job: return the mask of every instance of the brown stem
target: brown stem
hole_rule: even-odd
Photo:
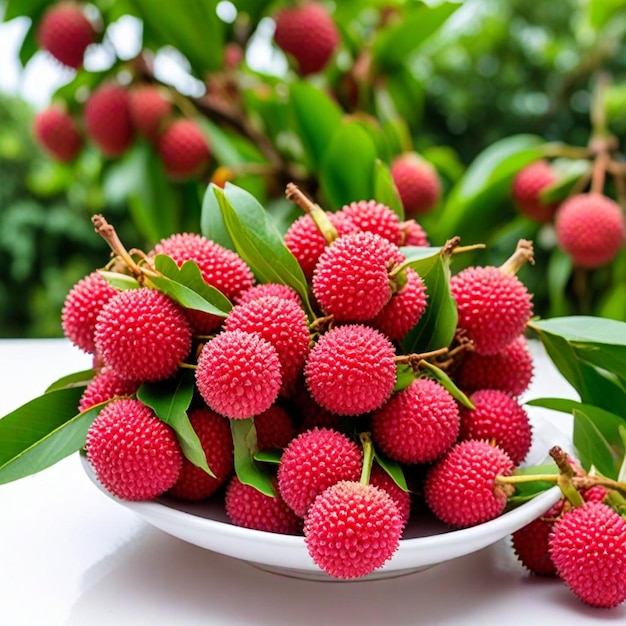
[[[307,197],[299,188],[295,183],[289,182],[286,186],[285,195],[287,199],[301,208],[304,212],[310,216],[328,244],[330,244],[339,237],[339,233],[322,208]]]
[[[119,238],[113,226],[109,224],[102,214],[95,214],[91,220],[96,233],[100,235],[107,243],[115,255],[119,256],[125,263],[131,273],[138,277],[143,273],[142,269],[134,260],[130,254],[126,249]]]
[[[512,256],[499,267],[501,272],[512,275],[516,274],[523,265],[527,263],[534,264],[534,258],[533,241],[522,239],[518,241],[517,247]]]

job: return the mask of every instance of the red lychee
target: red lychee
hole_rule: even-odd
[[[596,502],[588,502],[567,512],[555,525],[549,540],[550,553],[559,576],[581,601],[593,606],[604,608],[616,607],[626,600],[626,520],[605,504]]]
[[[274,39],[277,45],[286,53],[292,56],[297,62],[299,73],[304,76],[322,71],[327,65],[339,45],[339,34],[331,17],[323,5],[314,1],[309,1],[299,6],[286,7],[277,12],[275,16],[275,30]]]
[[[390,171],[407,216],[412,216],[425,213],[433,209],[441,197],[441,183],[436,170],[429,162],[414,152],[409,152],[396,157],[392,162]]]
[[[361,447],[345,435],[332,429],[324,428],[314,428],[299,435],[291,441],[282,454],[277,474],[278,486],[281,495],[285,501],[298,516],[303,517],[317,496],[328,487],[342,480],[358,480],[361,472],[363,455]]]
[[[254,424],[256,431],[258,449],[262,451],[274,448],[282,449],[286,447],[289,443],[296,435],[296,431],[289,413],[279,405],[274,404],[265,411],[259,414],[254,417]]]
[[[207,139],[197,123],[190,119],[176,119],[162,133],[158,142],[158,152],[161,158],[167,175],[171,178],[177,180],[184,180],[201,177],[205,172],[210,160],[211,154]]]
[[[119,292],[109,285],[98,271],[93,271],[75,284],[66,295],[61,315],[62,319],[62,328],[66,337],[76,346],[83,351],[90,354],[95,354],[96,349],[94,336],[97,316],[104,305]]]
[[[85,446],[88,460],[93,468],[98,480],[110,493],[124,500],[149,500],[162,494],[174,484],[181,470],[183,456],[174,431],[157,417],[149,407],[134,399],[121,399],[112,401],[104,407],[88,429]]]
[[[282,384],[280,360],[276,351],[272,344],[255,333],[233,330],[220,333],[204,345],[197,360],[196,380],[197,388],[209,407],[224,416],[235,419],[249,418],[264,412],[275,402]]]
[[[405,246],[428,247],[430,244],[427,234],[422,226],[413,219],[410,219],[400,223],[401,231],[401,238],[400,245]]]
[[[411,496],[409,492],[399,486],[387,472],[375,463],[372,467],[370,477],[370,484],[371,484],[387,492],[395,503],[401,518],[405,524],[409,519],[411,508]]]
[[[379,409],[372,414],[371,428],[373,437],[380,449],[389,457],[404,463],[420,463],[431,462],[446,452],[455,442],[459,433],[460,416],[458,406],[452,395],[439,383],[429,378],[420,378],[415,380],[406,388],[396,393]]]
[[[131,396],[139,389],[139,382],[120,378],[112,368],[105,368],[98,372],[94,377],[86,386],[79,402],[78,411],[82,412],[96,405],[111,399],[117,396]]]
[[[231,522],[236,526],[286,535],[301,535],[302,519],[296,515],[278,494],[273,497],[266,495],[254,487],[241,482],[235,474],[230,481],[226,490],[225,499],[225,506],[226,514]]]
[[[282,298],[294,301],[301,306],[301,299],[298,293],[288,285],[276,283],[263,283],[251,287],[247,289],[234,299],[236,304],[243,304],[260,298],[269,296]]]
[[[154,289],[141,288],[119,292],[104,305],[97,317],[95,329],[95,339],[96,351],[101,357],[105,365],[110,366],[120,377],[131,380],[156,381],[170,377],[176,372],[180,363],[188,356],[191,346],[191,331],[181,307],[164,294]]]
[[[134,139],[134,129],[130,109],[130,99],[128,91],[121,86],[111,83],[104,83],[93,92],[87,101],[84,108],[84,120],[86,134],[99,148],[106,157],[117,157],[124,153],[131,145]]]
[[[76,69],[82,66],[85,51],[89,45],[96,41],[96,32],[93,25],[85,16],[78,4],[69,2],[60,2],[49,7],[44,13],[37,27],[36,34],[36,40],[40,48],[44,49],[64,65]]]
[[[362,577],[383,566],[393,555],[398,547],[404,524],[395,503],[387,492],[371,484],[367,485],[351,481],[341,481],[322,492],[313,503],[306,516],[304,526],[305,543],[313,560],[323,571],[336,578],[349,579]]]
[[[402,227],[398,216],[391,208],[386,205],[373,200],[367,201],[363,200],[345,205],[337,214],[347,218],[361,231],[374,233],[396,245],[400,245],[402,238]]]
[[[164,128],[166,122],[172,111],[172,103],[161,88],[155,85],[142,85],[134,88],[130,92],[130,108],[131,116],[135,129],[142,135],[152,142],[156,142]]]
[[[585,193],[572,196],[561,204],[555,215],[555,225],[558,243],[565,252],[571,257],[574,264],[584,268],[596,268],[607,264],[613,260],[623,246],[626,230],[626,222],[621,207],[611,199],[598,193]]]
[[[496,483],[496,477],[510,475],[514,468],[513,462],[503,450],[484,441],[476,440],[466,440],[456,444],[429,469],[424,484],[424,494],[427,505],[438,518],[450,526],[459,528],[472,526],[485,522],[498,516],[503,512],[507,502],[506,492]]]
[[[389,339],[375,329],[362,325],[347,325],[334,327],[321,336],[309,354],[305,368],[305,376],[306,384],[313,398],[324,408],[339,415],[358,415],[372,411],[380,407],[392,394],[396,379],[395,350]]]
[[[233,443],[229,420],[206,407],[199,407],[190,411],[188,415],[191,424],[200,441],[208,465],[215,477],[185,458],[179,475],[173,486],[169,489],[168,494],[178,499],[189,501],[198,501],[208,498],[227,481],[233,471],[234,461]]]
[[[540,223],[549,222],[553,217],[558,204],[551,202],[547,203],[542,201],[540,193],[545,189],[557,181],[556,173],[548,161],[542,159],[534,162],[522,168],[515,176],[512,186],[512,195],[514,204],[522,214]]]
[[[82,137],[75,121],[70,115],[57,106],[52,106],[36,114],[33,123],[33,130],[35,138],[52,158],[66,163],[74,160],[82,148]]]

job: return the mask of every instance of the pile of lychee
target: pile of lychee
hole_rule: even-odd
[[[523,333],[532,313],[532,297],[515,273],[523,263],[532,261],[532,244],[524,240],[501,267],[471,267],[454,274],[446,284],[459,316],[449,344],[422,352],[404,349],[405,338],[428,316],[437,316],[435,296],[429,292],[428,280],[410,265],[411,250],[429,245],[425,233],[414,220],[403,221],[389,207],[373,200],[354,201],[333,214],[322,210],[291,184],[286,195],[305,210],[282,237],[283,252],[293,256],[305,277],[306,293],[282,282],[257,282],[254,269],[237,253],[200,234],[174,233],[146,252],[127,251],[102,215],[92,221],[115,253],[103,272],[98,269],[77,283],[68,293],[61,318],[66,337],[94,358],[94,375],[82,394],[79,410],[100,409],[86,434],[86,456],[99,482],[112,494],[127,501],[166,497],[196,502],[219,498],[232,524],[273,533],[302,535],[313,561],[332,578],[351,579],[368,575],[394,557],[408,520],[431,514],[453,529],[490,521],[506,509],[514,471],[526,458],[533,438],[529,418],[519,398],[531,382],[534,364]],[[164,255],[183,271],[196,266],[202,278],[230,306],[213,308],[183,306],[173,291],[165,292],[160,281]],[[189,454],[189,436],[155,413],[142,390],[156,386],[171,389],[191,374],[194,386],[184,410],[203,458]],[[236,436],[246,424],[245,444],[249,462],[244,471],[237,467]],[[440,249],[427,250],[448,262],[459,248],[456,239]]]

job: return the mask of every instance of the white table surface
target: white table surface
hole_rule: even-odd
[[[515,559],[507,539],[481,551],[408,576],[381,581],[324,583],[293,579],[265,572],[248,564],[189,545],[147,525],[128,510],[104,496],[85,476],[77,454],[38,474],[0,487],[0,626],[253,625],[449,625],[513,626],[517,625],[626,623],[626,604],[611,610],[593,609],[582,604],[561,582],[530,577]],[[0,417],[43,392],[47,385],[63,375],[89,367],[91,360],[64,340],[0,340]],[[531,452],[531,461],[540,462],[554,443],[569,449],[571,421],[562,414],[535,408],[529,410],[533,422],[541,427]],[[537,370],[532,387],[524,399],[546,396],[577,397],[544,356],[540,345],[533,345]]]

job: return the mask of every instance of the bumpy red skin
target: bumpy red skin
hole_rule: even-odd
[[[451,526],[459,528],[473,526],[495,518],[503,512],[507,502],[507,498],[503,490],[495,484],[495,477],[511,475],[515,465],[503,450],[484,441],[468,440],[456,444],[429,469],[424,484],[424,494],[427,505],[437,518]]]
[[[199,177],[203,174],[210,161],[211,153],[207,140],[197,123],[189,119],[179,119],[172,122],[163,132],[158,141],[157,148],[167,175],[174,180],[185,180]]]
[[[272,497],[264,494],[254,487],[243,484],[236,475],[231,478],[225,493],[225,512],[232,524],[241,527],[273,533],[289,535],[300,535],[302,531],[302,519],[291,510],[279,494]]]
[[[595,193],[573,195],[559,207],[555,216],[555,225],[558,243],[565,252],[571,257],[574,264],[580,267],[593,269],[610,263],[619,252],[624,244],[626,229],[626,221],[622,210],[619,205],[608,197]]]
[[[297,7],[285,7],[275,15],[275,30],[274,39],[277,45],[286,53],[290,55],[297,61],[299,73],[304,76],[320,72],[327,66],[339,44],[339,33],[332,19],[324,7],[317,2],[311,1]]]
[[[302,371],[309,352],[310,337],[307,316],[301,306],[291,300],[271,296],[257,299],[251,302],[237,305],[230,311],[224,323],[224,330],[238,330],[255,333],[271,343],[276,350],[281,364],[282,381],[281,394],[287,397],[293,393],[296,381]]]
[[[380,567],[392,557],[398,547],[404,524],[393,499],[383,490],[373,485],[363,485],[358,482],[341,481],[318,496],[306,516],[304,527],[305,543],[314,562],[330,576],[342,579],[358,578],[369,574]]]
[[[299,435],[293,439],[284,451],[277,471],[278,489],[284,500],[299,517],[304,517],[316,497],[328,487],[342,480],[358,480],[361,472],[363,454],[361,448],[344,434],[329,428],[315,428]]]
[[[284,242],[297,260],[306,278],[310,281],[320,256],[329,244],[309,214],[300,217],[292,223],[285,234]],[[326,215],[336,230],[339,236],[359,231],[358,227],[347,217],[339,213],[326,212]]]
[[[412,216],[429,212],[435,207],[441,196],[441,183],[435,169],[431,164],[419,157],[414,153],[406,153],[393,160],[390,171],[407,216]]]
[[[440,383],[428,378],[415,379],[407,388],[397,392],[379,409],[372,414],[371,422],[372,434],[377,446],[389,457],[401,462],[410,464],[431,462],[445,453],[455,442],[459,433],[460,420],[458,405],[450,393]]]
[[[532,314],[532,296],[523,284],[515,275],[505,274],[495,266],[466,268],[451,278],[450,287],[452,295],[456,302],[459,316],[457,326],[465,331],[468,339],[472,340],[476,353],[484,355],[496,354],[523,332]]]
[[[187,260],[194,261],[199,267],[202,277],[206,283],[217,289],[230,300],[234,301],[254,284],[254,276],[247,264],[234,252],[198,234],[192,233],[176,233],[160,241],[150,253],[151,258],[157,254],[165,254],[174,259],[179,267]],[[193,331],[198,334],[209,334],[215,331],[222,323],[224,318],[200,311],[186,309],[186,314],[191,324]]]
[[[242,419],[252,417],[266,410],[275,402],[282,384],[281,367],[278,355],[272,344],[258,335],[238,330],[222,332],[205,344],[197,360],[196,385],[207,405],[220,414],[233,419]]]
[[[528,389],[532,380],[534,372],[534,363],[525,337],[521,335],[494,355],[482,355],[472,352],[466,355],[461,365],[454,375],[455,383],[466,393],[471,393],[480,389],[498,389],[518,397]]]
[[[66,337],[77,347],[88,354],[95,354],[96,349],[94,336],[97,316],[104,305],[119,292],[106,282],[99,272],[94,271],[77,282],[70,290],[66,296],[61,314],[62,320],[62,328]]]
[[[358,415],[378,409],[392,394],[396,379],[395,350],[388,338],[375,329],[362,325],[347,325],[334,327],[321,336],[309,355],[304,371],[306,384],[313,398],[324,408],[339,415]]]
[[[378,329],[394,341],[400,342],[405,336],[418,322],[426,309],[427,303],[426,287],[420,276],[411,268],[407,268],[405,272],[406,276],[406,284],[402,286],[400,290],[396,291],[370,324]]]
[[[139,381],[127,380],[119,377],[114,370],[106,367],[94,376],[90,383],[86,386],[80,399],[78,409],[82,412],[96,405],[111,399],[117,396],[131,396],[139,389]]]
[[[283,450],[296,435],[296,431],[291,418],[287,411],[277,404],[275,404],[262,413],[254,417],[254,422],[257,438],[257,445],[260,451],[276,448]]]
[[[363,200],[345,205],[337,214],[348,218],[359,230],[376,234],[397,246],[399,246],[402,240],[402,226],[396,213],[388,206],[373,200],[367,201]]]
[[[119,498],[130,501],[149,500],[162,494],[174,484],[181,470],[183,458],[174,430],[156,417],[151,409],[135,399],[120,399],[112,401],[104,407],[88,429],[86,440],[87,459],[93,468],[99,482],[111,493]]]
[[[42,17],[37,27],[36,38],[39,47],[47,51],[64,65],[76,69],[80,68],[83,63],[84,52],[89,45],[95,42],[96,34],[94,27],[85,16],[78,5],[72,2],[61,2],[48,8]]]
[[[428,247],[430,244],[428,237],[423,227],[413,219],[410,219],[400,223],[402,233],[400,245],[405,246]]]
[[[172,103],[164,96],[162,91],[159,87],[151,85],[143,85],[134,89],[130,93],[130,110],[133,123],[137,131],[153,143],[157,141],[172,110]]]
[[[514,203],[520,212],[531,219],[540,223],[546,223],[551,221],[557,208],[558,203],[544,203],[539,196],[543,190],[556,182],[557,178],[552,166],[546,160],[539,160],[524,167],[515,176],[512,186],[512,195]]]
[[[95,329],[95,339],[96,351],[106,366],[110,366],[121,378],[143,381],[158,381],[172,376],[177,370],[179,365],[188,355],[191,348],[191,330],[181,307],[164,294],[153,289],[143,288],[119,292],[104,305],[97,317]]]
[[[517,400],[505,392],[493,389],[484,389],[473,392],[469,397],[475,408],[471,409],[464,406],[460,407],[461,420],[460,439],[481,439],[493,441],[508,454],[515,466],[519,466],[529,452],[532,442],[532,430],[528,414]]]
[[[33,131],[36,139],[53,159],[64,162],[70,162],[74,160],[82,148],[82,137],[75,121],[71,116],[57,107],[52,106],[38,113],[33,122]]]
[[[242,304],[268,296],[277,297],[291,300],[300,305],[302,304],[299,294],[292,288],[287,285],[276,283],[263,283],[251,287],[247,289],[234,299],[236,304]]]
[[[580,507],[575,507],[563,516],[555,525],[549,540],[551,556],[559,576],[580,600],[592,606],[603,608],[610,608],[618,606],[626,600],[626,521],[607,505],[596,502],[589,502]]]
[[[200,407],[189,411],[189,419],[193,428],[199,439],[209,467],[216,477],[214,477],[185,458],[178,478],[172,487],[168,490],[168,495],[184,501],[199,501],[208,498],[224,484],[231,476],[234,464],[233,444],[229,420],[205,407]]]
[[[388,302],[392,294],[391,282],[388,272],[394,264],[401,262],[404,258],[398,247],[378,235],[368,232],[359,232],[342,236],[334,241],[320,256],[313,275],[312,287],[316,300],[326,315],[333,315],[336,321],[347,322],[364,322],[372,320]]]
[[[388,493],[395,503],[398,509],[400,516],[404,523],[408,522],[411,510],[411,494],[398,486],[396,482],[392,479],[390,475],[377,464],[373,464],[370,475],[370,484],[382,489]]]

